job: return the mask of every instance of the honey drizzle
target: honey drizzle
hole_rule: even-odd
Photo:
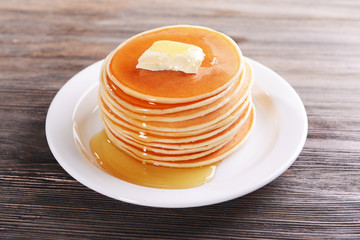
[[[125,181],[142,186],[148,187],[168,189],[181,189],[190,188],[202,185],[212,180],[219,163],[216,163],[206,166],[190,168],[173,168],[160,166],[156,166],[152,164],[144,164],[130,156],[128,154],[114,146],[108,138],[104,130],[93,136],[90,143],[91,152],[101,167],[113,176]]]

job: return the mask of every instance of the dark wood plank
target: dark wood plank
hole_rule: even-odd
[[[0,150],[0,239],[132,239],[156,238],[167,239],[360,239],[360,28],[359,1],[265,1],[118,1],[65,0],[61,1],[5,1],[0,1]],[[305,105],[309,120],[309,133],[305,147],[295,163],[280,177],[265,187],[244,197],[216,205],[197,208],[179,209],[162,209],[137,206],[110,199],[84,187],[67,174],[57,163],[47,146],[44,127],[48,107],[55,94],[70,77],[90,64],[103,58],[120,43],[136,33],[156,27],[170,24],[195,24],[214,28],[231,36],[240,46],[244,54],[270,67],[281,75],[297,90]]]

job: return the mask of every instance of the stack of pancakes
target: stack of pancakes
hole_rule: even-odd
[[[145,163],[171,167],[195,167],[202,166],[222,160],[236,149],[248,137],[254,122],[254,110],[251,98],[251,88],[253,84],[253,71],[242,55],[237,45],[227,36],[209,29],[189,26],[175,26],[158,29],[143,33],[130,39],[122,44],[107,56],[101,69],[99,99],[99,105],[105,132],[111,142],[134,158]],[[171,71],[154,72],[136,68],[136,60],[152,42],[141,44],[135,41],[146,40],[147,35],[152,36],[158,34],[159,40],[175,28],[179,28],[176,32],[196,30],[202,34],[212,34],[208,39],[215,36],[234,49],[236,62],[233,72],[227,75],[218,75],[216,67],[204,67],[203,72],[213,83],[200,80],[181,72],[166,73]],[[173,85],[173,90],[157,83],[160,76],[169,78]],[[130,44],[136,44],[140,49],[136,52],[132,52],[133,58],[125,56],[127,49],[132,49]],[[142,78],[147,78],[146,87],[144,83],[136,85],[136,81],[141,82]],[[217,76],[229,76],[226,80],[217,81]],[[220,52],[216,57],[217,62],[223,62]],[[126,70],[117,72],[125,64],[128,64]],[[175,40],[182,41],[181,37],[174,36]],[[156,75],[156,80],[152,80],[152,74]],[[211,55],[205,52],[205,59]],[[179,87],[183,87],[183,91],[179,91]],[[152,91],[145,91],[148,87]],[[214,59],[208,59],[214,63]],[[122,60],[123,64],[119,64]]]

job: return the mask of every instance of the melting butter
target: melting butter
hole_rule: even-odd
[[[173,41],[164,40],[160,40],[153,43],[153,45],[142,54],[138,61],[136,68],[139,68],[154,71],[170,70],[175,71],[180,71],[192,74],[196,74],[201,64],[204,59],[205,55],[200,47],[191,44],[187,44],[179,42]]]

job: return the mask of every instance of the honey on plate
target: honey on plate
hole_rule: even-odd
[[[196,187],[212,180],[219,162],[205,166],[192,168],[175,168],[159,166],[143,163],[133,158],[123,151],[113,145],[103,130],[91,139],[90,145],[92,153],[101,167],[113,176],[128,182],[142,186],[167,189],[180,189]]]

